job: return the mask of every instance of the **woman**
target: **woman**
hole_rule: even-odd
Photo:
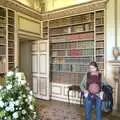
[[[102,120],[102,113],[101,108],[102,106],[103,92],[101,89],[102,77],[101,73],[99,71],[97,63],[93,61],[93,62],[90,63],[88,69],[88,71],[83,80],[81,81],[80,86],[81,89],[84,93],[84,97],[85,113],[85,120],[91,120],[91,114],[93,107],[93,105],[95,105],[96,111],[96,120]]]

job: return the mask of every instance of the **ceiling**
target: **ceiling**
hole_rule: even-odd
[[[73,5],[80,4],[85,2],[94,1],[92,0],[16,0],[19,2],[29,7],[38,11],[38,12],[42,12],[49,11],[61,8],[66,7]]]

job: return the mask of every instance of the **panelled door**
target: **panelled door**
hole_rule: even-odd
[[[34,41],[32,45],[32,71],[33,85],[33,89],[34,95],[38,98],[42,99],[49,100],[49,90],[50,92],[49,87],[49,45],[48,41],[44,40],[40,41]]]

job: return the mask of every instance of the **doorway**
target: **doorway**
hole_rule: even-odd
[[[31,40],[21,39],[19,42],[19,61],[20,59],[19,64],[19,68],[21,72],[24,72],[26,79],[27,83],[28,83],[30,88],[32,89],[32,41]]]

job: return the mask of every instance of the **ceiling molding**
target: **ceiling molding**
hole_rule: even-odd
[[[81,4],[74,5],[67,7],[51,11],[43,13],[38,12],[38,11],[31,8],[16,0],[0,0],[0,5],[8,8],[12,9],[17,12],[22,13],[33,18],[44,21],[47,20],[49,20],[61,18],[66,17],[74,15],[72,14],[76,15],[87,12],[101,9],[104,9],[108,0],[95,0]]]
[[[86,13],[90,11],[96,11],[94,10],[104,9],[106,6],[106,2],[107,4],[108,0],[95,0],[81,4],[79,4],[67,7],[60,9],[55,10],[47,12],[43,13],[45,14],[40,14],[42,15],[42,19],[43,21],[47,20],[51,20],[65,17],[66,15],[66,17],[71,16],[74,14],[74,15],[78,15],[82,13]]]
[[[39,20],[41,20],[41,13],[36,10],[33,9],[25,5],[20,2],[19,2],[16,0],[0,0],[0,5],[14,10],[14,11],[22,13],[31,17],[35,18]]]

